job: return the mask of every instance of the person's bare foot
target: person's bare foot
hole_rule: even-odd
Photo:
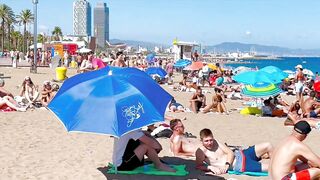
[[[176,170],[162,163],[161,164],[161,165],[156,168],[162,171],[172,172],[176,172]]]

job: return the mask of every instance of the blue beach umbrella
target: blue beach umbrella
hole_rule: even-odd
[[[232,77],[236,82],[245,84],[249,84],[264,83],[269,83],[276,84],[281,83],[281,80],[277,79],[274,79],[271,74],[268,73],[263,71],[248,71],[236,75]]]
[[[149,67],[145,72],[149,75],[157,74],[158,75],[162,78],[164,78],[167,74],[167,72],[163,69],[159,67]]]
[[[50,103],[48,107],[62,122],[68,131],[75,131],[88,132],[112,135],[118,137],[126,133],[150,124],[164,120],[164,115],[167,104],[173,97],[163,89],[153,80],[146,73],[135,68],[125,68],[107,67],[102,69],[86,73],[76,75],[66,80],[54,98]]]
[[[255,83],[257,84],[250,85],[246,85],[241,91],[241,93],[245,96],[250,97],[261,98],[265,98],[278,95],[279,94],[283,92],[277,85],[268,83]]]
[[[193,63],[191,62],[193,61],[191,61],[187,59],[179,59],[179,61],[178,59],[174,65],[175,68],[182,68],[187,66]]]
[[[280,81],[288,77],[288,74],[277,67],[273,66],[267,66],[259,70],[260,71],[266,72],[272,75],[273,76],[271,76],[273,80],[277,81],[280,80]]]
[[[146,56],[146,60],[150,63],[150,62],[154,62],[155,60],[155,55],[156,57],[155,53],[151,53]]]

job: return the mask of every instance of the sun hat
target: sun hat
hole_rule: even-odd
[[[306,121],[300,121],[294,125],[294,130],[299,133],[305,135],[307,135],[309,132],[310,134],[311,128],[308,122]]]
[[[50,81],[47,80],[42,83],[45,85],[50,85]]]
[[[30,76],[25,76],[24,80],[30,80],[31,79]]]
[[[299,65],[295,66],[295,68],[298,68],[303,69],[303,66],[301,64],[297,64]]]

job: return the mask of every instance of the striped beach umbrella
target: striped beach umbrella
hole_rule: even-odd
[[[261,98],[265,98],[278,95],[279,94],[282,92],[281,88],[280,88],[274,84],[268,83],[258,83],[251,85],[247,85],[241,90],[241,94],[242,94],[245,96],[250,97]]]

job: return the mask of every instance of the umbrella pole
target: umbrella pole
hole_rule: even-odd
[[[115,158],[113,158],[113,164],[115,168],[115,174],[119,173],[118,172]],[[113,136],[114,141],[113,142],[113,153],[118,153],[115,151],[115,142],[116,140]],[[116,154],[115,155],[112,157],[116,157]]]

